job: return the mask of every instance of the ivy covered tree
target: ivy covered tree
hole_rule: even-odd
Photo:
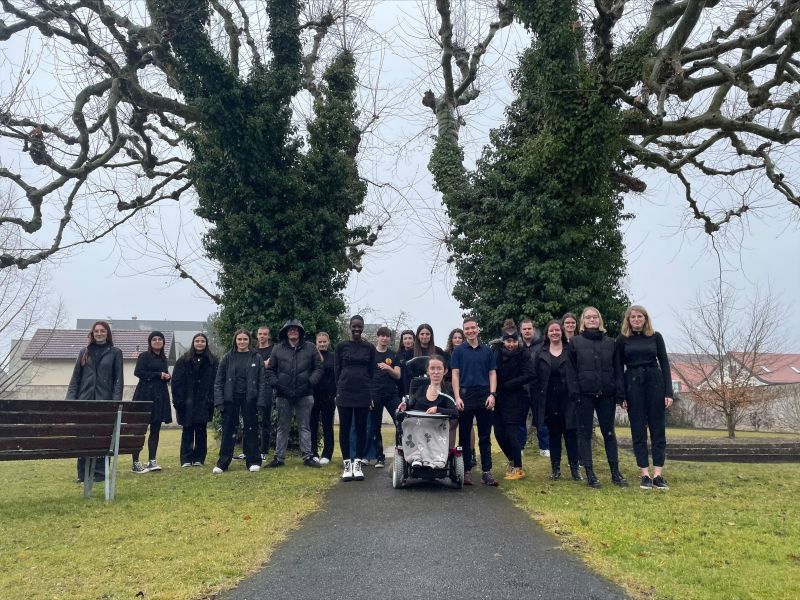
[[[255,6],[212,0],[152,0],[119,8],[103,0],[67,4],[3,0],[0,41],[29,33],[44,49],[50,46],[77,60],[75,96],[66,119],[52,118],[64,106],[54,102],[45,113],[26,115],[24,73],[13,94],[3,98],[0,135],[22,150],[16,170],[0,166],[0,177],[11,183],[24,201],[0,216],[0,226],[31,236],[51,233],[46,223],[62,210],[54,238],[33,251],[0,254],[0,266],[25,268],[69,247],[98,239],[156,203],[197,193],[197,214],[209,223],[202,246],[219,268],[215,291],[206,292],[221,306],[216,325],[224,341],[240,326],[278,325],[290,317],[301,318],[308,329],[335,329],[336,318],[345,308],[341,293],[364,248],[375,242],[375,232],[351,225],[351,219],[362,211],[367,188],[358,175],[356,161],[362,132],[358,128],[356,61],[346,44],[326,49],[322,44],[331,30],[345,41],[346,11],[336,11],[333,3],[313,3],[317,11],[302,22],[300,0],[268,0]],[[299,132],[294,105],[307,92],[314,109]],[[182,277],[194,278],[177,260],[174,265]]]

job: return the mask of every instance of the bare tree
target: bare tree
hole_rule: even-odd
[[[681,322],[683,352],[681,363],[675,365],[675,370],[687,382],[697,382],[687,394],[693,401],[718,413],[724,420],[729,437],[734,438],[737,426],[745,420],[752,411],[777,398],[777,387],[762,384],[757,377],[761,369],[769,364],[769,356],[781,343],[781,306],[769,291],[763,293],[757,292],[751,301],[743,302],[733,288],[721,283],[699,294],[695,304]]]

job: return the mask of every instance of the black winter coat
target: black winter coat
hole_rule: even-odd
[[[495,352],[497,384],[496,409],[503,417],[521,416],[523,412],[529,405],[529,397],[525,386],[532,381],[534,375],[529,355],[521,346],[510,352],[502,347]]]
[[[80,351],[67,390],[66,399],[91,400],[121,400],[123,391],[123,358],[121,350],[105,343],[105,348],[100,351],[99,357],[95,362],[91,357],[91,353],[85,366],[80,365],[82,358],[87,351],[86,347]]]
[[[152,401],[150,423],[172,423],[172,418],[168,382],[160,378],[163,373],[168,373],[168,365],[166,359],[158,356],[148,350],[140,354],[135,367],[134,374],[139,380],[133,395],[133,401]]]
[[[176,362],[171,381],[172,394],[178,423],[183,426],[190,426],[194,424],[206,423],[212,420],[214,404],[214,384],[218,365],[216,359],[212,360],[211,355],[206,352],[197,357],[193,353],[188,360],[183,356]]]
[[[247,378],[247,385],[246,402],[255,403],[259,406],[266,407],[266,401],[267,397],[265,369],[260,356],[255,350],[247,351],[250,357]],[[214,406],[220,407],[233,402],[235,382],[233,368],[229,369],[230,357],[235,349],[222,357],[218,366],[214,384]]]
[[[565,358],[563,369],[553,372],[553,366],[556,359],[550,354],[549,347],[539,346],[538,350],[533,355],[533,366],[535,377],[531,387],[534,402],[537,407],[537,429],[543,425],[546,417],[548,400],[558,405],[558,412],[564,416],[566,429],[576,429],[578,425],[576,409],[576,405],[569,393],[569,383],[571,366],[568,356],[568,346],[564,346],[562,352]],[[563,394],[561,398],[549,400],[547,396],[551,377],[562,377]]]
[[[358,341],[347,340],[339,343],[335,350],[335,367],[337,386],[337,406],[344,407],[370,407],[372,382],[377,361],[375,347],[365,340]]]
[[[322,357],[323,365],[323,374],[321,378],[314,388],[314,395],[319,399],[323,399],[334,398],[336,394],[335,362],[333,352],[329,351],[320,352]]]
[[[568,345],[568,358],[571,363],[569,382],[570,393],[574,399],[581,395],[613,397],[618,404],[622,404],[624,397],[624,385],[622,379],[622,374],[617,367],[615,341],[604,335],[598,330],[586,330],[582,334],[574,336]]]

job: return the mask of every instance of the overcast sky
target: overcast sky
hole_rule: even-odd
[[[392,321],[403,312],[410,327],[426,321],[432,324],[437,342],[443,345],[448,330],[460,325],[461,310],[450,295],[454,274],[442,269],[424,217],[439,204],[439,196],[432,190],[426,167],[431,148],[431,112],[420,105],[420,93],[430,81],[420,80],[425,60],[413,57],[412,47],[425,40],[409,41],[408,31],[420,25],[415,19],[416,5],[410,2],[383,3],[372,24],[387,35],[391,45],[387,51],[380,80],[387,89],[406,91],[403,95],[392,94],[394,106],[382,118],[379,133],[388,144],[383,155],[364,166],[368,174],[406,188],[383,244],[365,259],[363,272],[352,276],[346,295],[352,310],[367,310],[367,321]],[[626,207],[637,216],[625,226],[629,265],[626,286],[632,300],[648,308],[657,328],[665,334],[668,348],[678,349],[677,314],[689,307],[698,292],[717,276],[717,261],[708,237],[688,227],[682,192],[667,179],[644,174],[649,186],[647,193],[626,198]],[[121,246],[108,239],[59,262],[51,273],[51,291],[62,298],[67,312],[67,325],[74,328],[75,318],[126,318],[204,320],[216,307],[188,282],[163,275],[156,276],[136,274],[151,267],[147,260],[135,260],[133,265],[120,263]],[[723,249],[725,279],[747,296],[770,285],[786,305],[788,331],[800,331],[800,310],[795,309],[800,290],[798,212],[777,201],[777,206],[761,216],[753,215],[731,232]],[[487,139],[489,127],[501,123],[503,107],[512,99],[507,84],[507,63],[491,52],[487,57],[495,75],[481,79],[487,93],[465,113],[468,127],[464,132],[468,155],[474,158]],[[502,32],[492,46],[512,58],[525,38],[519,30]],[[798,336],[790,336],[786,350],[800,352]],[[175,223],[177,207],[165,207],[166,222]],[[183,207],[185,220],[191,206]]]

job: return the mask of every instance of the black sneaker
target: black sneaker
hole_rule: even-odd
[[[276,458],[272,458],[274,459],[267,464],[266,463],[266,468],[276,468],[285,466],[284,462]]]
[[[652,483],[652,487],[656,489],[666,490],[670,489],[666,481],[660,474],[659,476],[654,477]]]
[[[644,475],[641,479],[640,488],[643,489],[651,489],[653,486],[653,482],[649,476],[648,475]]]
[[[381,458],[380,458],[376,460],[374,467],[375,468],[385,468],[385,459]]]
[[[316,468],[321,468],[321,466],[313,457],[309,457],[303,460],[303,464],[307,467]],[[283,466],[282,462],[275,466]],[[271,463],[266,466],[271,466]]]
[[[499,486],[499,482],[492,476],[491,472],[482,472],[482,482],[486,485],[491,487],[495,487]]]

